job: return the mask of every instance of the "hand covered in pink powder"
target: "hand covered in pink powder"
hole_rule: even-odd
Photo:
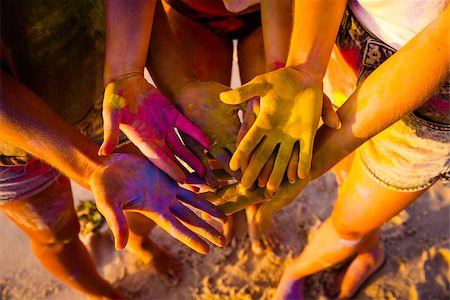
[[[126,246],[128,237],[128,227],[124,211],[139,212],[152,220],[172,236],[196,251],[200,253],[208,253],[209,245],[198,236],[203,237],[219,247],[225,244],[224,236],[190,210],[185,204],[196,208],[222,223],[226,222],[226,216],[215,206],[198,195],[181,188],[165,174],[159,170],[145,158],[128,154],[118,154],[114,153],[103,163],[97,166],[89,177],[88,182],[96,201],[97,207],[105,218],[114,235],[116,248],[121,249]]]
[[[174,156],[176,155],[187,163],[202,177],[205,173],[205,168],[199,159],[183,144],[175,132],[175,128],[191,137],[204,148],[210,147],[209,138],[197,127],[185,117],[170,103],[166,97],[144,79],[141,73],[132,73],[108,84],[104,94],[103,107],[104,129],[104,141],[99,151],[99,155],[109,155],[117,146],[119,135],[119,128],[140,150],[146,156],[159,168],[175,180],[182,183],[186,182],[186,174],[184,169]]]

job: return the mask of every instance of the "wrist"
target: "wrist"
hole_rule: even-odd
[[[326,75],[319,72],[318,72],[312,68],[311,68],[304,64],[296,65],[291,65],[287,63],[285,68],[289,68],[300,72],[304,75],[308,85],[313,84],[318,84],[322,85],[324,75]]]
[[[179,96],[177,95],[184,94],[185,91],[194,86],[200,82],[200,80],[195,77],[181,76],[175,80],[168,83],[162,91],[171,99],[172,99],[175,104],[184,105],[183,101],[180,101]]]
[[[103,76],[104,86],[106,86],[110,83],[116,81],[125,79],[131,77],[136,76],[140,76],[144,77],[144,67],[142,66],[124,66],[116,68],[114,68],[108,64],[105,64],[105,66]]]
[[[274,60],[276,61],[269,62],[267,63],[266,68],[266,72],[275,71],[273,70],[278,70],[278,69],[286,67],[286,63],[283,62],[278,60]]]

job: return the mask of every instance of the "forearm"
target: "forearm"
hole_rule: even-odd
[[[287,66],[297,68],[305,71],[315,79],[321,82],[326,71],[326,68],[345,8],[346,0],[335,0],[331,1],[323,0],[313,0],[309,1],[301,0],[295,0],[294,7],[294,23],[287,62]]]
[[[152,28],[155,0],[135,0],[131,1],[125,0],[104,0],[106,20],[106,47],[104,77],[105,85],[122,75],[130,73],[138,72],[143,74],[150,38]]]
[[[161,91],[172,99],[174,94],[190,82],[196,79],[192,70],[181,54],[170,27],[168,20],[161,2],[157,0],[154,22],[147,61],[147,65],[151,75],[157,86]]]
[[[96,166],[102,162],[104,158],[97,156],[98,145],[87,138],[70,126],[30,90],[7,74],[2,72],[1,77],[1,86],[0,125],[1,139],[22,149],[47,162],[84,187],[88,187],[86,181]]]
[[[324,173],[367,140],[394,123],[429,99],[440,87],[449,75],[450,65],[450,42],[448,38],[448,27],[447,23],[450,11],[448,7],[443,14],[373,72],[338,111],[342,126],[341,130],[334,130],[323,126],[317,134],[313,158],[313,177],[317,177]]]
[[[284,66],[286,63],[289,49],[292,27],[292,12],[293,4],[292,0],[285,0],[281,1],[277,0],[261,0],[261,11],[262,25],[266,66],[267,71],[272,71]]]

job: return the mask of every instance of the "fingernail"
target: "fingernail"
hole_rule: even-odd
[[[340,129],[342,126],[342,124],[339,119],[338,122],[336,129]]]
[[[297,181],[294,179],[294,180],[289,179],[289,183],[292,184],[293,184]]]

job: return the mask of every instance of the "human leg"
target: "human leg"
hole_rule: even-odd
[[[160,247],[148,237],[149,233],[156,225],[153,221],[138,213],[132,212],[126,212],[125,214],[129,227],[129,236],[126,249],[143,261],[147,265],[166,280],[170,285],[175,285],[179,282],[181,265],[178,260]]]
[[[353,254],[361,247],[369,234],[410,204],[424,191],[408,192],[400,192],[388,189],[373,181],[363,169],[359,161],[354,159],[349,176],[343,185],[330,218],[323,223],[314,237],[291,266],[286,269],[276,292],[276,299],[285,299],[295,282],[309,275],[316,273],[341,261]]]
[[[79,223],[73,205],[73,201],[69,179],[61,177],[42,192],[28,198],[1,205],[0,210],[23,230],[30,239],[33,252],[45,268],[56,277],[68,285],[93,298],[120,298],[120,296],[109,283],[99,275],[89,253],[78,237]]]

